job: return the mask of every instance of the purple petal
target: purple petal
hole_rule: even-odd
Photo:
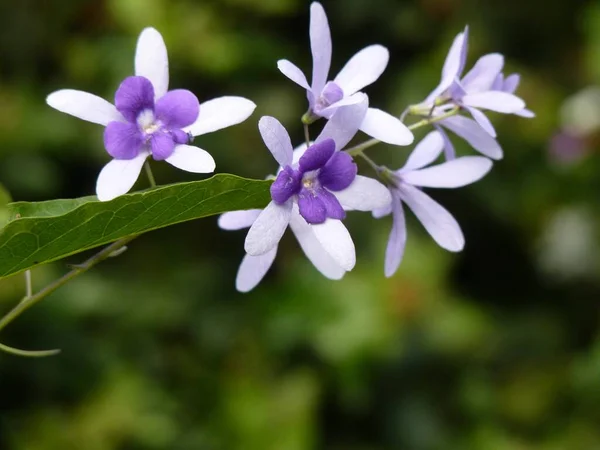
[[[310,191],[306,189],[302,189],[298,197],[299,212],[309,224],[319,224],[324,222],[327,218],[327,209],[322,199],[314,191]]]
[[[442,137],[444,143],[443,147],[446,160],[448,161],[452,160],[456,158],[456,153],[455,148],[447,133],[438,125],[433,125],[440,133]]]
[[[466,106],[465,108],[467,109],[475,120],[488,134],[494,138],[497,136],[494,126],[484,113],[479,110],[475,108]]]
[[[319,143],[327,139],[333,139],[338,150],[343,149],[358,131],[366,115],[368,107],[368,98],[365,94],[359,93],[347,98],[350,99],[359,100],[357,103],[337,109],[331,118],[325,125],[321,133],[317,138],[315,142]]]
[[[190,91],[182,89],[168,91],[165,95],[156,101],[155,110],[156,117],[168,128],[175,128],[179,129],[190,125],[194,123],[198,117],[199,113],[199,102],[196,96]]]
[[[135,158],[139,153],[144,143],[144,137],[136,125],[130,123],[116,122],[110,122],[105,129],[104,134],[104,144],[107,151],[114,159],[127,160]]]
[[[341,100],[344,96],[344,92],[340,86],[333,82],[328,82],[325,86],[321,94],[325,101],[327,105],[331,105]]]
[[[171,130],[170,130],[173,140],[178,144],[188,144],[190,141],[190,135],[184,131],[179,129],[173,129]]]
[[[118,111],[130,122],[135,122],[140,112],[144,110],[153,110],[154,106],[154,89],[152,84],[147,78],[139,76],[132,76],[125,79],[118,88],[115,94],[115,105]]]
[[[164,160],[170,157],[173,153],[176,145],[174,141],[172,136],[168,133],[159,131],[154,133],[150,137],[150,142],[151,152],[153,159],[157,160]]]
[[[499,90],[501,91],[505,89],[503,89],[504,81],[504,77],[502,73],[499,73],[493,83],[490,89],[491,90]]]
[[[310,36],[311,48],[313,59],[313,67],[312,90],[315,94],[320,93],[323,89],[327,81],[331,62],[332,47],[330,30],[326,14],[321,4],[317,2],[312,2],[310,10]]]
[[[481,56],[472,69],[462,78],[461,83],[466,92],[470,94],[480,92],[484,92],[490,90],[496,78],[502,70],[504,63],[504,57],[500,54],[495,53]]]
[[[504,155],[498,142],[482,129],[475,121],[463,116],[453,116],[440,122],[441,125],[447,128],[465,140],[476,150],[493,159],[501,159]]]
[[[503,85],[500,90],[511,94],[515,92],[520,82],[520,75],[515,73],[508,76],[504,81]]]
[[[283,204],[292,196],[296,194],[300,191],[301,187],[302,174],[298,171],[294,171],[290,166],[286,166],[278,175],[276,179],[270,187],[271,196],[274,201],[279,204]]]
[[[319,173],[318,178],[323,187],[331,191],[340,191],[350,186],[356,177],[357,173],[357,167],[351,156],[343,152],[336,152]]]
[[[299,161],[299,168],[302,173],[323,168],[325,165],[331,158],[335,151],[336,145],[333,139],[328,139],[321,142],[314,144],[308,148]]]
[[[384,273],[386,277],[391,277],[397,270],[403,258],[406,242],[407,234],[405,217],[401,202],[396,192],[392,192],[392,205],[393,223],[386,250],[385,265]]]
[[[535,113],[527,109],[524,109],[515,113],[514,114],[521,117],[526,118],[533,118],[535,117]]]
[[[318,192],[319,197],[323,203],[326,209],[327,217],[333,219],[343,220],[345,218],[346,214],[343,208],[337,198],[330,192],[324,189],[320,189]]]

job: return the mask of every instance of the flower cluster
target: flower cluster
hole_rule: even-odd
[[[300,68],[284,58],[276,64],[284,75],[306,91],[308,107],[301,119],[307,141],[295,148],[285,127],[275,118],[266,116],[259,119],[258,128],[265,145],[279,165],[270,188],[271,202],[262,210],[233,211],[220,216],[218,223],[223,230],[248,229],[244,247],[246,252],[237,274],[236,288],[246,293],[261,281],[273,263],[282,236],[289,227],[309,260],[326,278],[338,280],[355,267],[356,259],[354,243],[343,221],[349,211],[371,212],[376,219],[392,214],[393,223],[385,258],[385,276],[393,275],[403,259],[407,233],[403,204],[412,211],[435,241],[442,247],[453,252],[462,250],[465,240],[459,225],[451,214],[424,192],[421,188],[457,188],[476,182],[491,170],[493,162],[503,157],[494,127],[484,110],[533,118],[522,99],[515,95],[520,76],[503,74],[504,57],[496,53],[483,55],[464,76],[468,42],[468,27],[455,38],[443,66],[440,83],[422,102],[409,106],[400,117],[370,106],[368,97],[362,90],[376,81],[384,72],[389,60],[389,51],[381,45],[370,45],[356,53],[333,79],[329,78],[332,55],[331,35],[327,17],[321,3],[313,2],[310,7],[309,36],[313,62],[311,84]],[[208,152],[191,144],[194,137],[240,123],[252,114],[256,104],[242,97],[222,97],[201,103],[191,91],[179,89],[168,91],[169,80],[167,52],[161,34],[148,27],[139,36],[135,58],[135,75],[125,79],[115,93],[114,105],[92,94],[74,90],[61,90],[48,95],[47,102],[50,106],[79,118],[105,126],[104,147],[113,159],[100,171],[96,189],[99,200],[106,201],[126,193],[132,188],[148,158],[166,162],[185,171],[205,174],[215,170],[215,162]],[[433,128],[414,148],[400,169],[392,170],[377,164],[364,152],[379,142],[405,147],[413,143],[413,130],[425,126]],[[460,137],[483,156],[458,156],[447,130]],[[375,178],[359,175],[354,158],[361,158],[374,170]],[[326,122],[315,140],[310,139],[310,125],[319,120]],[[347,146],[360,131],[372,138],[351,148]],[[410,126],[403,123],[407,115],[419,119]],[[444,153],[445,161],[438,161]]]

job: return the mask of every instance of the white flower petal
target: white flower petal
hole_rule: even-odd
[[[345,210],[371,211],[387,207],[391,202],[391,195],[388,189],[381,183],[374,179],[359,175],[357,175],[355,179],[349,187],[341,191],[333,192],[340,203]]]
[[[244,210],[228,212],[220,215],[218,219],[218,225],[221,229],[228,230],[237,230],[250,227],[261,213],[262,209],[254,209],[250,210]]]
[[[283,205],[279,205],[272,201],[260,214],[250,228],[245,241],[245,251],[249,254],[255,256],[263,254],[277,246],[283,235],[289,223],[292,209],[293,202],[290,200]]]
[[[305,75],[296,65],[287,60],[279,60],[277,64],[279,70],[288,78],[308,91],[312,90],[311,89]]]
[[[167,51],[164,41],[160,33],[155,28],[147,28],[143,30],[138,39],[135,57],[135,75],[147,78],[153,85],[155,93],[155,98],[159,98],[166,94],[168,90],[169,80],[169,67]]]
[[[332,219],[327,219],[323,224],[311,225],[313,231],[317,239],[324,249],[333,259],[337,264],[341,266],[344,270],[348,271],[352,270],[356,262],[355,248],[351,237],[348,231],[341,221]]]
[[[328,122],[325,125],[322,131],[315,141],[317,143],[321,142],[327,139],[333,139],[336,145],[336,150],[342,150],[355,135],[363,122],[368,108],[368,98],[365,94],[359,93],[352,96],[361,99],[360,103],[355,104],[338,109]]]
[[[330,118],[342,107],[361,104],[365,101],[368,107],[368,97],[363,93],[356,93],[354,94],[343,98],[339,101],[323,109],[318,113],[321,117]]]
[[[345,95],[350,95],[357,92],[376,81],[384,71],[389,61],[389,51],[384,47],[380,45],[371,45],[361,50],[352,57],[346,64],[333,81],[342,89]]]
[[[282,167],[291,164],[293,157],[293,149],[290,137],[287,131],[277,119],[269,116],[263,116],[259,121],[258,126],[260,133],[265,144],[272,154],[275,159]]]
[[[431,163],[439,157],[444,147],[444,139],[440,132],[436,131],[431,131],[419,142],[407,160],[406,164],[398,171],[401,173],[412,170],[421,168]]]
[[[501,72],[504,64],[504,58],[501,54],[493,53],[480,57],[473,67],[461,80],[461,86],[467,94],[489,91]]]
[[[497,91],[489,91],[478,93],[465,95],[462,100],[465,105],[494,111],[502,113],[515,113],[525,108],[525,104],[523,100],[516,96],[505,92]]]
[[[272,265],[277,253],[277,245],[273,249],[261,255],[253,256],[246,254],[243,259],[238,271],[236,278],[236,289],[240,292],[249,292],[260,283]]]
[[[464,67],[468,45],[468,27],[466,27],[464,31],[456,36],[445,60],[443,67],[441,80],[438,86],[430,93],[425,102],[428,103],[432,102],[452,85],[462,73]]]
[[[514,114],[521,117],[526,118],[533,118],[535,117],[535,113],[527,109],[524,109],[515,113]]]
[[[377,219],[383,218],[383,217],[387,216],[392,213],[392,207],[391,202],[389,205],[383,208],[376,209],[372,211],[372,216]]]
[[[465,156],[434,166],[409,172],[402,174],[402,180],[407,183],[417,186],[439,188],[455,188],[465,186],[479,180],[491,170],[493,164],[491,160],[487,158],[479,156]]]
[[[485,114],[476,108],[471,107],[467,106],[466,108],[470,113],[475,120],[488,134],[494,138],[496,138],[497,135],[494,127],[490,120],[489,120]]]
[[[255,103],[245,98],[232,96],[225,96],[210,100],[201,104],[199,115],[195,123],[185,128],[184,131],[189,132],[194,136],[198,136],[209,133],[238,124],[246,120],[253,112],[256,107]]]
[[[363,122],[360,127],[361,130],[370,136],[383,142],[394,145],[408,145],[412,143],[414,139],[412,132],[397,118],[381,110],[373,108],[369,108]]]
[[[399,187],[399,193],[400,197],[410,208],[434,240],[442,247],[450,251],[456,252],[462,250],[464,246],[464,237],[459,225],[452,215],[444,208],[430,197],[417,188],[407,184],[404,184]]]
[[[327,81],[331,62],[332,50],[332,46],[331,35],[329,26],[327,16],[321,4],[317,2],[312,2],[310,9],[310,17],[309,32],[313,62],[312,92],[316,95],[319,95],[323,89]]]
[[[493,159],[501,159],[503,155],[502,149],[496,140],[481,128],[475,121],[463,116],[454,116],[443,120],[439,123],[467,141],[474,149]]]
[[[334,259],[327,253],[316,237],[312,228],[298,212],[295,207],[290,222],[290,227],[292,230],[305,254],[319,272],[320,272],[326,277],[333,280],[338,280],[342,278],[346,271],[336,263]]]
[[[146,159],[150,154],[146,152],[141,152],[136,158],[129,160],[120,160],[114,159],[104,166],[99,175],[97,180],[96,189],[97,196],[100,201],[108,201],[126,193],[132,188],[138,178]]]
[[[389,278],[396,272],[403,258],[407,236],[405,217],[402,205],[397,193],[393,194],[392,206],[393,222],[386,250],[384,270],[385,276]]]
[[[188,172],[197,173],[211,173],[215,171],[216,164],[212,156],[206,151],[198,147],[187,145],[177,145],[175,148],[173,153],[170,157],[166,158],[166,162],[178,168]]]
[[[48,105],[60,111],[71,115],[81,119],[87,121],[105,126],[112,121],[124,121],[123,117],[118,111],[114,105],[98,96],[82,91],[67,89],[52,92],[47,98],[46,101]]]

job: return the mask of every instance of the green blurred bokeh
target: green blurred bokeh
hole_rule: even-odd
[[[334,43],[334,72],[358,49],[377,41],[391,49],[391,62],[381,81],[367,89],[373,105],[398,113],[408,104],[420,100],[435,86],[450,40],[468,23],[471,27],[470,64],[481,54],[496,51],[506,55],[508,69],[524,76],[519,92],[538,116],[530,121],[514,117],[493,117],[506,156],[483,181],[460,190],[431,192],[461,223],[468,243],[464,251],[454,256],[437,247],[411,215],[406,257],[395,278],[383,278],[383,256],[391,220],[374,221],[368,214],[351,214],[347,222],[357,244],[358,266],[340,282],[326,281],[305,259],[291,235],[283,240],[275,266],[259,287],[245,296],[234,291],[235,272],[243,254],[244,232],[221,232],[212,218],[143,235],[126,252],[66,286],[7,328],[0,338],[6,344],[29,349],[62,348],[61,356],[35,360],[0,354],[0,449],[34,450],[193,449],[224,450],[430,450],[587,450],[600,448],[600,214],[599,111],[586,90],[575,102],[570,96],[600,82],[600,4],[596,1],[546,0],[326,0]],[[276,60],[286,57],[308,70],[310,63],[307,31],[309,3],[301,0],[3,0],[0,4],[0,181],[16,200],[37,200],[93,194],[96,175],[107,159],[99,127],[56,112],[44,104],[46,94],[68,86],[111,98],[121,79],[131,74],[136,37],[146,25],[161,30],[170,52],[171,86],[191,89],[202,101],[222,95],[242,95],[259,104],[255,113],[245,124],[196,139],[197,144],[213,153],[219,170],[259,179],[276,169],[255,126],[260,115],[274,115],[286,125],[298,143],[303,138],[299,118],[306,107],[304,93],[276,70]],[[24,294],[21,275],[0,282],[0,309],[7,312]],[[33,270],[37,289],[66,271],[66,261]],[[399,167],[409,150],[383,146],[372,150],[373,157]],[[163,164],[154,165],[159,183],[198,179]],[[565,129],[577,144],[556,148]],[[573,124],[592,123],[573,137]]]

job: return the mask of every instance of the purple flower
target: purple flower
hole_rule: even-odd
[[[505,78],[503,73],[499,73],[491,88],[493,90],[498,90],[512,94],[514,94],[519,85],[520,81],[520,75],[515,73],[510,75]],[[526,118],[531,118],[535,117],[535,113],[525,108],[513,114]]]
[[[430,94],[424,102],[429,105],[440,104],[447,100],[449,100],[467,110],[471,113],[476,121],[495,138],[495,132],[488,119],[477,108],[486,109],[503,113],[515,113],[525,108],[525,102],[508,90],[500,89],[495,82],[504,65],[504,59],[502,55],[495,53],[482,56],[465,76],[461,78],[465,64],[468,45],[468,26],[464,32],[459,34],[455,39],[451,47],[444,64],[440,83]]]
[[[346,272],[352,269],[355,263],[354,245],[348,231],[339,219],[328,217],[322,223],[312,224],[304,217],[317,215],[320,221],[323,208],[326,215],[344,214],[347,210],[369,211],[386,206],[391,200],[389,192],[379,181],[355,174],[354,164],[335,163],[336,155],[346,155],[337,151],[346,145],[357,131],[367,109],[366,96],[365,101],[339,110],[326,125],[321,134],[309,149],[305,144],[292,151],[290,138],[281,124],[275,118],[263,117],[259,123],[259,129],[267,146],[281,166],[277,177],[278,183],[272,190],[273,201],[263,210],[237,211],[223,214],[219,219],[219,226],[224,229],[231,230],[251,227],[246,239],[246,254],[239,268],[235,284],[239,291],[246,292],[252,289],[260,282],[271,266],[277,253],[277,246],[288,225],[291,229],[307,257],[320,272],[329,279],[341,279]],[[308,190],[308,195],[313,195],[310,189],[314,188],[316,182],[334,189],[324,194],[317,191],[316,200],[309,200],[302,215],[300,209],[300,196],[303,189]],[[327,169],[319,180],[319,175],[332,159],[337,170]],[[302,179],[309,174],[312,185],[305,187]],[[334,190],[348,183],[349,178],[354,178],[347,187],[341,190]],[[335,149],[333,156],[328,155],[333,141]],[[323,207],[314,205],[323,202]]]
[[[379,218],[391,213],[393,217],[393,224],[386,251],[385,274],[388,278],[395,273],[403,257],[407,233],[404,213],[402,203],[406,204],[414,213],[434,240],[442,247],[450,251],[460,251],[464,246],[464,237],[459,225],[449,212],[421,190],[420,187],[453,188],[465,186],[482,178],[492,168],[492,162],[487,158],[476,156],[466,156],[425,168],[437,158],[443,149],[444,142],[442,137],[436,130],[428,134],[416,147],[404,166],[399,170],[389,173],[392,180],[390,188],[392,199],[391,204],[385,208],[374,211],[373,215]]]
[[[135,58],[135,76],[126,78],[119,87],[115,95],[115,106],[95,95],[75,90],[61,90],[54,92],[47,97],[47,102],[51,107],[84,120],[105,126],[104,141],[106,150],[114,159],[103,168],[98,177],[96,188],[98,199],[102,201],[110,200],[129,191],[135,183],[148,156],[152,156],[156,160],[163,160],[180,169],[196,173],[207,173],[215,171],[215,162],[211,155],[203,149],[188,145],[192,137],[201,135],[240,123],[250,116],[256,106],[252,101],[238,97],[222,97],[200,104],[194,94],[186,90],[168,90],[169,79],[167,50],[159,32],[152,28],[146,28],[139,36]]]
[[[381,45],[372,45],[363,49],[352,57],[333,81],[328,80],[332,53],[331,35],[326,14],[321,4],[315,1],[311,6],[310,28],[309,32],[313,61],[312,85],[308,84],[306,77],[300,69],[288,60],[278,60],[278,68],[283,74],[306,90],[309,103],[309,116],[330,118],[338,108],[361,102],[361,96],[356,95],[360,90],[376,81],[386,68],[389,58],[389,51]],[[360,129],[367,134],[381,141],[396,145],[410,145],[414,138],[409,129],[398,119],[378,109],[369,108]]]

